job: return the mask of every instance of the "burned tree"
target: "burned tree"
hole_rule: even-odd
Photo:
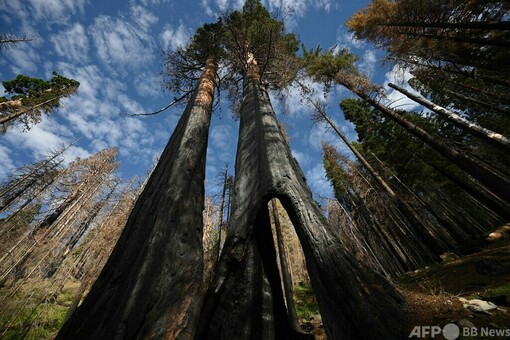
[[[203,250],[202,245],[202,214],[204,200],[205,159],[216,75],[217,51],[208,47],[214,40],[219,28],[215,25],[208,25],[198,31],[190,46],[196,52],[194,62],[201,65],[203,69],[193,94],[144,190],[135,205],[122,234],[102,272],[83,303],[63,326],[57,338],[135,338],[156,337],[173,338],[178,337],[193,338],[196,327],[196,317],[202,303]]]
[[[388,281],[348,255],[342,247],[337,231],[330,227],[312,197],[301,170],[292,155],[275,116],[264,84],[275,85],[271,75],[293,75],[282,71],[274,72],[295,60],[297,42],[292,35],[284,35],[282,23],[271,18],[259,1],[246,1],[242,13],[235,12],[225,20],[231,43],[227,46],[238,59],[234,62],[243,76],[243,99],[240,112],[240,129],[236,162],[236,177],[234,185],[232,211],[225,245],[205,302],[200,322],[200,337],[215,339],[252,338],[283,339],[295,336],[291,328],[284,300],[269,223],[268,200],[278,198],[288,213],[296,230],[303,248],[312,284],[316,294],[328,336],[332,338],[396,338],[402,336],[406,321],[403,313],[404,301]],[[293,80],[281,76],[280,80]],[[380,315],[376,319],[369,315]]]

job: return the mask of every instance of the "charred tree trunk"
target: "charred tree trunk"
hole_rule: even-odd
[[[39,224],[37,226],[34,230],[34,233],[40,229],[44,229],[52,225],[73,202],[80,196],[81,190],[84,184],[82,183],[68,196],[66,198],[56,209]]]
[[[370,164],[365,158],[350,142],[347,138],[337,127],[321,107],[320,107],[314,102],[309,99],[310,102],[315,106],[316,110],[321,116],[330,126],[343,141],[365,168],[374,179],[381,188],[392,198],[396,198],[398,196],[396,194],[390,186]]]
[[[207,295],[200,322],[201,337],[209,336],[212,325],[223,320],[228,323],[233,311],[224,307],[233,305],[232,295],[226,297],[225,292],[241,289],[243,283],[235,278],[246,262],[255,237],[258,217],[271,198],[278,198],[288,213],[295,228],[303,248],[311,281],[317,297],[327,334],[330,339],[391,339],[400,338],[407,332],[404,311],[404,300],[386,279],[350,257],[342,247],[338,232],[328,224],[312,197],[301,170],[293,157],[280,129],[266,92],[261,86],[256,72],[249,69],[245,76],[236,164],[233,205],[226,242],[211,286]],[[254,308],[253,301],[234,299],[236,315],[249,315],[250,323],[259,316],[249,312]],[[276,330],[284,334],[286,325],[275,324]],[[259,338],[256,333],[248,332],[242,338]]]
[[[144,190],[141,194],[129,218],[122,234],[102,272],[83,303],[68,320],[57,335],[57,339],[94,339],[172,338],[193,339],[195,331],[197,314],[202,304],[203,260],[202,233],[203,225],[205,162],[217,63],[209,58],[198,85]]]

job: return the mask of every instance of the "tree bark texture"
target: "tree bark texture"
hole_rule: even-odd
[[[137,338],[180,339],[193,339],[197,316],[202,304],[203,249],[202,244],[204,197],[205,163],[215,78],[216,63],[210,58],[199,82],[199,86],[188,104],[144,190],[141,194],[128,220],[125,228],[108,261],[84,302],[68,320],[57,335],[57,339],[132,339]]]
[[[258,221],[267,213],[267,202],[272,198],[278,198],[288,213],[295,228],[303,248],[312,285],[317,297],[326,331],[330,339],[400,339],[407,330],[404,313],[405,301],[387,280],[347,255],[340,242],[339,231],[329,226],[325,218],[313,199],[304,177],[285,140],[270,103],[268,95],[257,80],[256,75],[245,75],[236,163],[236,177],[234,187],[232,211],[224,249],[216,270],[214,279],[207,295],[200,321],[201,336],[209,335],[213,325],[219,323],[222,318],[227,322],[235,315],[247,313],[254,319],[259,316],[249,312],[254,309],[253,300],[237,299],[232,294],[228,296],[224,293],[243,286],[237,277],[240,271],[248,269],[242,267],[250,254],[255,239],[261,240]],[[280,324],[275,321],[275,332],[279,339],[286,335],[288,324]],[[239,339],[260,339],[256,333],[246,332]],[[217,331],[214,338],[234,339]],[[225,308],[221,305],[230,306],[235,305],[235,309]],[[278,294],[282,296],[280,283]],[[276,294],[276,288],[273,292],[273,300]]]

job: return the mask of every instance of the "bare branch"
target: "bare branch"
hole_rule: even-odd
[[[136,113],[132,114],[126,113],[121,113],[121,115],[126,116],[146,116],[155,115],[160,113],[166,110],[176,104],[187,98],[189,95],[195,91],[195,87],[193,89],[187,92],[180,97],[176,98],[174,96],[174,100],[164,107],[156,111],[148,113]]]

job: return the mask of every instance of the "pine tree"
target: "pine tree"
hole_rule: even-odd
[[[18,75],[14,80],[1,82],[9,96],[0,97],[0,122],[1,128],[5,131],[7,127],[16,121],[21,122],[27,131],[31,126],[40,122],[42,113],[49,113],[60,106],[60,99],[67,97],[76,93],[80,83],[75,80],[66,78],[53,71],[53,77],[48,81],[36,78],[32,78],[22,75]]]

